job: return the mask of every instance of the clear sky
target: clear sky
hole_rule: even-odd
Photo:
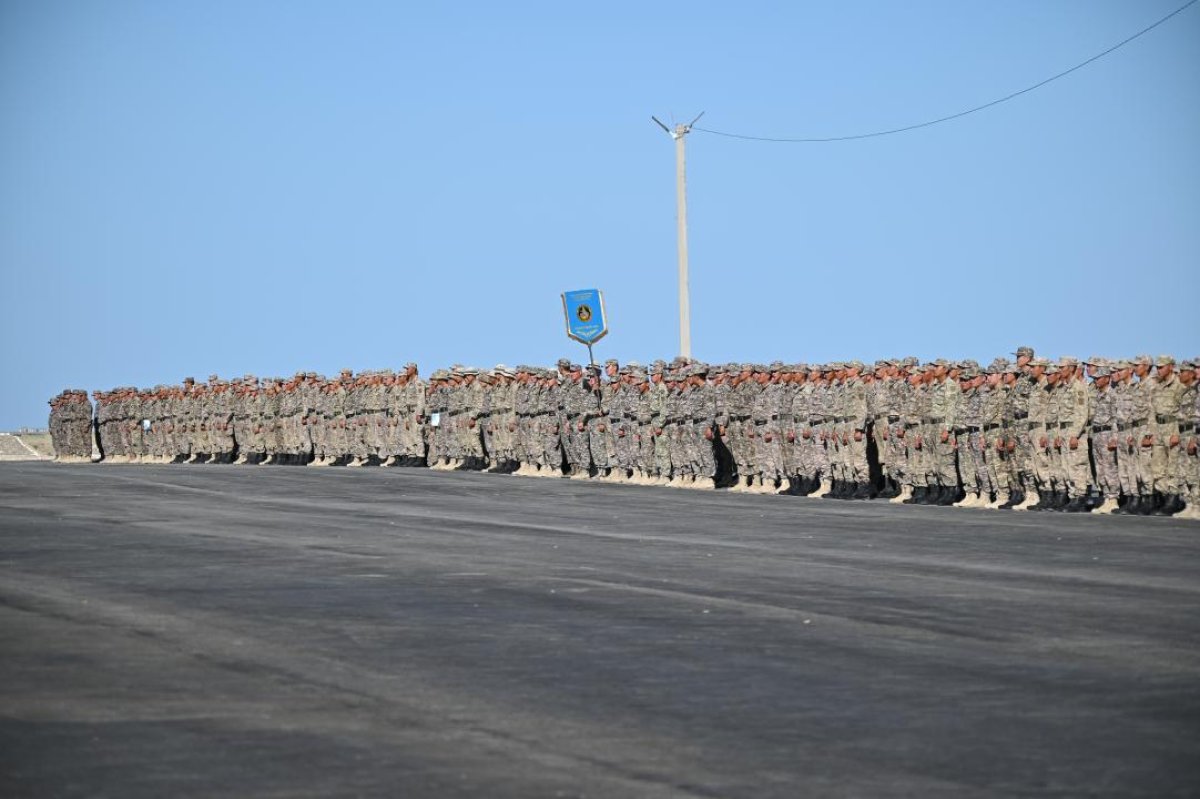
[[[61,389],[173,383],[184,378],[392,367],[541,362],[587,353],[564,336],[559,292],[588,286],[604,289],[612,329],[596,356],[647,361],[677,354],[674,145],[649,117],[685,121],[703,110],[705,128],[763,136],[838,136],[910,124],[962,110],[1042,80],[1116,43],[1182,4],[1184,0],[1019,0],[1014,2],[534,3],[12,1],[0,6],[0,429],[45,425],[48,398]],[[1027,342],[1048,355],[1200,353],[1200,10],[1199,4],[1119,51],[1034,93],[968,117],[912,133],[833,144],[761,144],[694,132],[687,140],[694,355],[707,361],[872,359],[888,355],[989,359]]]

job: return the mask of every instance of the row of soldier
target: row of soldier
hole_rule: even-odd
[[[861,499],[885,497],[895,502],[1045,510],[1198,515],[1196,362],[1143,356],[1127,361],[1061,359],[1052,363],[1021,347],[1014,362],[999,358],[983,369],[974,361],[919,363],[914,358],[829,364],[707,365],[681,359],[648,367],[607,361],[602,374],[561,359],[554,370],[528,366],[482,370],[462,366],[434,372],[427,386],[412,363],[397,375],[387,371],[327,379],[305,372],[289,380],[185,381],[183,386],[96,392],[99,447],[108,460],[407,465],[427,464],[436,469],[481,469],[535,476],[588,478],[679,487]]]

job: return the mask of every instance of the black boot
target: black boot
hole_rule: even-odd
[[[1174,494],[1162,495],[1162,502],[1155,511],[1154,515],[1161,516],[1169,516],[1173,515],[1183,508],[1183,503],[1179,496]]]
[[[1139,495],[1137,507],[1134,514],[1144,516],[1152,515],[1156,508],[1155,503],[1155,497],[1151,494]]]
[[[903,504],[917,505],[924,504],[924,499],[927,489],[923,486],[916,486],[913,490],[912,494],[908,499],[904,500]]]
[[[1077,496],[1069,501],[1062,509],[1065,513],[1076,513],[1088,510],[1088,505],[1086,496]]]

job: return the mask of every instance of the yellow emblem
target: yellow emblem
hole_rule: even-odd
[[[580,305],[577,310],[577,318],[582,322],[587,323],[592,317],[592,312],[589,306],[585,304],[586,305]]]

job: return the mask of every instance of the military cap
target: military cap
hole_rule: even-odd
[[[1059,360],[1058,365],[1062,367],[1077,366],[1079,363],[1078,359],[1072,356],[1062,356]]]
[[[559,358],[556,363],[556,366],[561,369],[568,370],[570,369],[571,363],[569,359],[565,358]]]
[[[1179,364],[1179,370],[1195,370],[1197,367],[1197,363],[1200,359],[1194,358],[1189,358],[1181,361]]]
[[[1108,359],[1101,356],[1092,356],[1084,361],[1085,365],[1093,365],[1098,366],[1103,365],[1107,365],[1111,362]]]
[[[851,369],[850,368],[861,370],[865,369],[865,365],[861,362],[857,360],[852,360],[845,363],[845,368]]]
[[[417,363],[409,361],[402,367],[406,370],[411,369],[415,369],[419,368]]]
[[[666,370],[666,365],[664,361],[660,360],[655,360],[651,366],[651,372],[655,374],[661,374]]]
[[[1110,363],[1114,371],[1119,371],[1132,368],[1133,364],[1131,361],[1124,359],[1120,359]]]
[[[1170,355],[1159,355],[1155,362],[1157,366],[1173,365],[1177,362],[1174,357]]]
[[[1034,366],[1049,367],[1051,363],[1048,358],[1040,357],[1036,357],[1030,360],[1030,365]]]
[[[900,364],[901,365],[907,368],[914,368],[919,365],[919,359],[913,356],[908,356],[903,358]]]
[[[708,374],[710,370],[710,366],[702,361],[698,361],[693,364],[692,369],[694,375],[699,376],[704,376]]]
[[[1153,365],[1153,358],[1148,355],[1137,355],[1132,360],[1133,364],[1138,365]]]
[[[1016,357],[1034,357],[1035,353],[1033,347],[1023,346],[1019,346],[1014,353]]]
[[[618,366],[620,365],[618,360],[614,358],[610,358],[605,361],[604,364],[606,367],[610,365]]]
[[[577,363],[569,363],[569,371],[575,372],[576,371],[583,371],[583,366]]]
[[[1022,374],[1022,368],[1015,363],[1008,363],[1003,367],[1002,372],[1009,374]]]
[[[1102,377],[1111,376],[1114,370],[1111,366],[1106,363],[1104,364],[1092,364],[1095,366],[1094,375],[1096,377]]]

